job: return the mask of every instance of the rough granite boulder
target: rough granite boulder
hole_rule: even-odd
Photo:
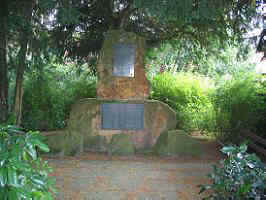
[[[183,131],[179,130],[175,130],[173,131],[167,131],[160,135],[160,136],[157,141],[157,142],[153,147],[153,151],[156,155],[169,156],[184,156],[182,155],[189,156],[200,156],[202,153],[202,146],[200,142]]]
[[[50,151],[50,153],[60,153],[62,150],[64,146],[65,141],[64,140],[65,134],[67,132],[63,129],[64,130],[60,130],[48,132],[41,132],[42,135],[45,136],[45,143],[48,144]]]
[[[110,150],[109,148],[108,150],[110,154],[119,155],[131,155],[135,153],[135,149],[133,143],[132,144],[130,135],[121,133],[123,134],[116,134],[113,136],[109,145]]]
[[[68,123],[68,125],[64,139],[64,152],[66,155],[79,153],[85,150],[107,152],[111,143],[119,143],[120,140],[132,145],[135,150],[144,150],[151,149],[157,142],[157,140],[161,134],[169,130],[175,129],[176,125],[176,113],[166,104],[159,101],[151,100],[113,100],[87,99],[83,99],[73,105]],[[101,123],[101,118],[100,105],[103,103],[139,103],[144,104],[144,130],[110,130],[102,129]],[[123,148],[127,148],[129,145],[119,144],[121,153],[122,154]],[[128,148],[124,151],[128,153]],[[116,136],[120,134],[125,136]]]

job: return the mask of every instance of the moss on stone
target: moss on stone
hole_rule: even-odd
[[[185,132],[181,131],[168,131],[170,132],[163,133],[158,139],[156,144],[153,149],[153,153],[160,155],[179,155],[196,156],[200,156],[202,151],[200,142],[198,141],[194,138],[186,134]]]
[[[106,141],[104,137],[105,136],[98,135],[96,136],[91,136],[87,137],[84,141],[84,148],[89,151],[102,152],[103,152],[107,150],[107,146]]]
[[[65,135],[63,134],[57,134],[53,135],[44,137],[46,138],[46,139],[45,143],[49,146],[50,152],[48,153],[58,153],[62,151],[64,144],[64,139]]]
[[[130,135],[126,134],[117,134],[112,137],[111,142],[109,146],[110,149],[108,150],[114,155],[131,155],[135,153],[135,151],[133,143],[132,143]]]
[[[103,135],[109,135],[115,138],[117,134],[125,135],[128,134],[128,142],[132,147],[130,151],[134,151],[134,149],[145,150],[151,150],[151,148],[154,144],[159,136],[163,132],[174,129],[176,120],[174,111],[160,102],[151,100],[121,100],[109,99],[111,100],[103,99],[83,99],[74,104],[71,111],[67,129],[64,139],[62,138],[64,144],[63,149],[65,155],[71,155],[82,152],[86,149],[94,151],[101,151],[99,152],[107,151],[108,148]],[[141,134],[143,135],[139,138],[134,137],[130,138],[132,131],[112,130],[101,130],[101,122],[100,105],[104,103],[143,103],[145,108],[144,111],[144,130],[137,134]],[[164,148],[164,145],[159,145],[158,148]],[[121,147],[115,148],[114,153]],[[156,151],[162,153],[163,149]],[[168,155],[168,149],[164,154]],[[115,139],[113,139],[114,143]],[[115,145],[111,145],[111,147]]]
[[[171,155],[175,155],[177,154],[182,155],[186,155],[197,156],[201,155],[201,151],[202,152],[200,143],[194,138],[193,138],[185,133],[186,132],[182,132],[170,131],[168,134],[168,142],[169,154]]]
[[[69,155],[71,156],[77,154],[79,151],[80,153],[81,140],[78,139],[78,137],[75,137],[75,134],[79,134],[75,131],[73,131],[69,132],[68,130],[66,137],[64,139],[64,144],[63,149],[64,155]]]
[[[93,136],[93,131],[91,127],[91,120],[97,116],[97,106],[99,102],[95,99],[85,99],[80,101],[79,101],[75,104],[72,106],[72,110],[68,124],[68,130],[64,139],[64,143],[63,150],[65,155],[71,155],[83,152],[85,147],[84,144],[89,140],[88,138],[92,136]]]
[[[165,132],[161,134],[158,139],[156,144],[153,147],[153,153],[155,153],[157,155],[168,155],[168,132]]]

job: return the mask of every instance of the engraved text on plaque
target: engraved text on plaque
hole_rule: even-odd
[[[144,128],[144,104],[138,104],[118,103],[103,103],[105,104],[101,104],[101,118],[102,129],[121,130],[143,130]]]

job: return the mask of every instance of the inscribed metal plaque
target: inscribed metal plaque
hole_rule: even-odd
[[[134,67],[136,59],[136,45],[130,44],[118,43],[113,46],[114,55],[113,60],[113,75],[116,76],[134,77]]]
[[[140,104],[112,103],[103,103],[105,104],[101,104],[101,119],[102,129],[121,130],[143,130],[144,128],[144,104]]]

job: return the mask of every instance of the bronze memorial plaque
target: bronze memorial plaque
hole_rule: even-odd
[[[130,77],[134,77],[134,68],[136,60],[136,45],[131,44],[117,43],[119,44],[115,44],[113,48],[114,52],[113,61],[113,75],[116,76]]]
[[[102,129],[119,130],[143,130],[144,128],[144,104],[138,104],[118,103],[103,103],[105,104],[101,104],[101,119]]]

